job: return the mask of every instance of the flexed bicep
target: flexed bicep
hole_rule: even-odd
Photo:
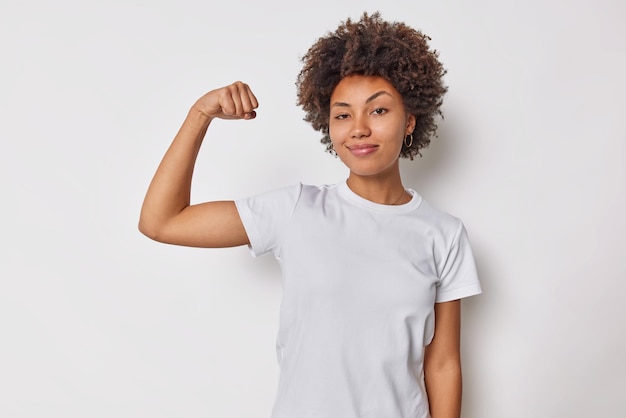
[[[249,240],[234,202],[230,201],[216,201],[187,206],[177,215],[173,217],[151,236],[149,237],[157,241],[170,244],[195,247],[214,248],[231,247],[249,244]]]
[[[192,177],[197,156],[207,130],[214,118],[229,119],[255,119],[258,101],[247,84],[238,81],[227,86],[210,91],[196,101],[164,156],[151,182],[143,202],[139,223],[139,229],[144,235],[161,242],[180,245],[202,247],[227,247],[248,244],[248,239],[235,205],[232,201],[210,202],[192,205],[190,201]]]

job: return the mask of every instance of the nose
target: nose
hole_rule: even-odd
[[[350,133],[350,137],[354,139],[359,139],[367,137],[372,133],[367,122],[367,118],[363,116],[353,116],[353,123],[351,127]]]

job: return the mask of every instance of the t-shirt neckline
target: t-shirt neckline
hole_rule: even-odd
[[[347,180],[345,180],[338,184],[338,190],[340,194],[351,202],[367,209],[383,212],[392,213],[407,213],[416,209],[421,205],[423,199],[415,190],[408,188],[406,190],[411,196],[411,200],[405,204],[397,205],[390,205],[375,203],[360,196],[350,189],[350,188],[347,184]]]

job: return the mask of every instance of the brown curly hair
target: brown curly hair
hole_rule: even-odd
[[[337,29],[318,39],[301,59],[304,65],[297,79],[297,103],[305,112],[304,120],[312,124],[313,129],[323,132],[321,143],[326,144],[326,150],[332,152],[332,146],[329,131],[330,97],[338,82],[348,75],[380,76],[390,82],[402,96],[406,111],[417,118],[411,147],[403,146],[399,156],[412,159],[417,155],[421,155],[420,150],[429,145],[431,136],[436,135],[437,127],[435,120],[436,116],[443,116],[440,108],[447,89],[442,80],[446,71],[438,59],[438,51],[429,49],[428,42],[431,38],[401,22],[389,22],[382,19],[378,11],[369,16],[365,12],[357,23],[348,19],[341,23]]]

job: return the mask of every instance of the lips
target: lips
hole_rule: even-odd
[[[350,151],[353,155],[359,156],[363,156],[368,155],[374,152],[378,149],[378,145],[370,144],[352,144],[354,145],[346,146]]]

